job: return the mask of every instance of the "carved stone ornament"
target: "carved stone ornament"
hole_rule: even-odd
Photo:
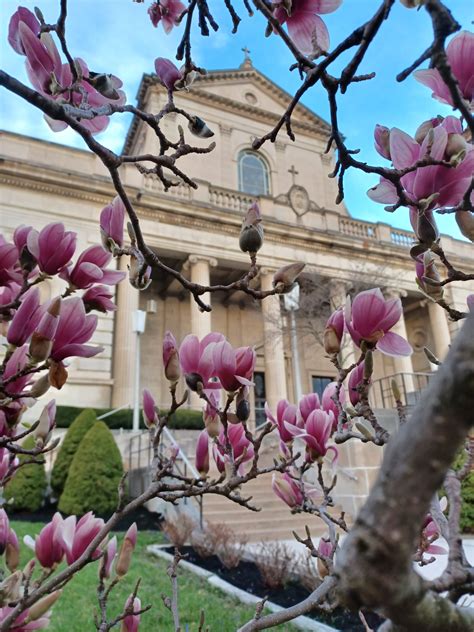
[[[280,204],[289,205],[297,216],[300,217],[304,215],[309,211],[317,211],[321,209],[316,203],[310,200],[307,190],[303,187],[295,184],[289,190],[287,194],[282,194],[276,197],[275,201]]]

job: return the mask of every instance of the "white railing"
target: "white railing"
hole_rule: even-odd
[[[247,194],[219,187],[209,186],[209,196],[211,204],[220,208],[241,212],[245,212],[248,208],[255,200],[255,198]]]
[[[408,248],[412,246],[415,240],[415,235],[406,231],[397,230],[391,229],[391,241],[393,244]]]
[[[345,217],[341,217],[339,223],[340,231],[345,234],[366,239],[377,239],[376,230],[376,225],[361,221],[360,221]]]
[[[174,197],[188,200],[192,200],[192,188],[180,181],[177,185],[169,188],[166,193]],[[155,193],[165,193],[164,184],[155,176],[147,174],[144,177],[144,188]]]

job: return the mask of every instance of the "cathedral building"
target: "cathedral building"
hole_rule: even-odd
[[[392,227],[386,222],[370,223],[352,218],[343,204],[336,205],[337,187],[335,179],[327,177],[333,169],[333,155],[325,152],[331,126],[304,105],[296,106],[293,116],[294,143],[282,132],[277,140],[254,152],[251,142],[271,129],[289,103],[291,96],[257,70],[248,57],[237,70],[212,71],[197,80],[189,91],[176,93],[175,104],[202,118],[214,132],[215,150],[204,156],[193,154],[181,159],[179,167],[199,185],[196,190],[182,183],[166,192],[155,176],[144,175],[131,163],[122,168],[122,178],[141,220],[146,241],[168,265],[200,284],[226,284],[241,277],[249,267],[248,256],[239,250],[238,237],[243,215],[254,199],[260,203],[266,238],[257,258],[260,269],[256,287],[269,290],[275,269],[297,260],[306,263],[301,286],[317,288],[315,303],[306,292],[299,302],[311,305],[308,312],[275,296],[260,302],[241,292],[205,294],[203,298],[213,306],[211,313],[200,313],[196,304],[173,277],[156,270],[150,288],[140,293],[125,282],[117,287],[115,314],[102,315],[93,341],[105,348],[96,358],[72,360],[68,383],[57,395],[57,403],[105,408],[132,405],[138,336],[133,330],[133,313],[139,309],[147,312],[146,325],[141,341],[140,385],[151,389],[162,406],[168,403],[168,386],[162,374],[161,343],[165,330],[172,330],[178,341],[191,331],[201,337],[211,331],[223,332],[234,346],[253,345],[257,350],[256,387],[252,399],[252,420],[261,422],[265,399],[273,410],[280,397],[294,401],[300,392],[321,391],[334,376],[334,368],[325,355],[315,328],[320,330],[332,308],[342,305],[351,289],[381,286],[388,295],[401,297],[405,313],[396,328],[412,345],[415,353],[409,358],[392,358],[376,353],[375,380],[403,374],[406,392],[417,390],[417,376],[429,373],[432,369],[422,349],[427,346],[442,359],[458,326],[417,291],[413,264],[408,251],[414,235]],[[99,241],[99,212],[115,195],[106,170],[93,153],[2,131],[0,138],[0,229],[9,237],[20,222],[39,228],[52,221],[60,221],[78,234],[78,252]],[[136,118],[130,126],[123,151],[127,154],[157,152],[157,137]],[[138,106],[151,112],[160,111],[168,96],[154,75],[144,75],[139,88]],[[474,269],[472,245],[443,235],[442,244],[454,265]],[[446,296],[455,308],[465,310],[469,284],[454,284],[447,287]],[[177,113],[164,118],[165,133],[176,138],[178,123],[186,130],[187,122]],[[355,353],[350,342],[344,347],[348,359]],[[44,292],[54,295],[59,291],[52,283]],[[206,146],[209,141],[192,138],[192,144]],[[384,398],[382,386],[373,396]]]

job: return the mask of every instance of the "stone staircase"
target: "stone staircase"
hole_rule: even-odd
[[[290,508],[273,493],[271,486],[271,474],[265,474],[249,482],[244,486],[242,494],[245,498],[252,496],[251,504],[261,509],[257,512],[251,511],[220,496],[208,495],[204,497],[203,510],[204,520],[213,523],[223,523],[229,526],[239,535],[245,536],[249,542],[253,542],[273,540],[293,540],[292,532],[296,531],[300,536],[305,537],[305,525],[309,526],[312,535],[317,537],[325,534],[324,526],[320,520],[308,514],[292,514]]]

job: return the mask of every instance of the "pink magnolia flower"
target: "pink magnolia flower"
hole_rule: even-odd
[[[81,298],[77,297],[73,297],[62,302],[61,312],[57,329],[51,353],[51,358],[58,362],[72,356],[85,357],[91,357],[96,355],[101,352],[104,348],[91,346],[84,344],[90,340],[97,326],[98,319],[96,315],[90,314],[86,315],[84,304]]]
[[[308,55],[320,54],[320,51],[327,51],[329,48],[329,35],[328,30],[325,24],[318,14],[325,14],[330,13],[338,9],[343,0],[293,0],[290,3],[285,0],[280,0],[273,3],[276,7],[273,12],[275,18],[282,24],[287,24],[289,35],[301,52]]]
[[[449,552],[443,547],[433,543],[440,538],[440,531],[437,524],[430,514],[427,514],[422,527],[422,536],[423,552],[435,555],[445,555]]]
[[[126,272],[105,269],[112,259],[112,255],[99,245],[88,247],[81,255],[80,255],[74,267],[70,266],[64,269],[59,276],[68,282],[73,289],[85,289],[89,288],[95,283],[100,283],[108,285],[116,285],[125,278]]]
[[[13,49],[20,55],[26,55],[26,52],[22,43],[19,31],[19,25],[21,21],[30,29],[35,36],[38,36],[40,32],[40,23],[34,14],[28,9],[24,7],[18,7],[17,11],[11,17],[9,25],[8,40]]]
[[[237,424],[229,424],[227,427],[227,437],[231,447],[234,462],[238,459],[243,458],[238,470],[242,472],[242,467],[244,463],[250,460],[254,457],[254,449],[252,445],[245,435],[245,430],[241,422]],[[226,463],[230,463],[230,458],[226,451],[226,439],[224,429],[222,428],[217,439],[213,447],[213,454],[216,465],[219,471],[224,472]]]
[[[7,335],[7,339],[10,344],[17,346],[21,346],[26,342],[37,326],[43,315],[44,309],[40,304],[39,288],[33,287],[28,290],[22,297],[21,304],[10,323]]]
[[[474,98],[474,34],[467,31],[462,31],[453,38],[449,43],[446,49],[447,58],[453,74],[456,79],[463,98],[469,103],[473,102]],[[419,70],[414,73],[415,78],[421,83],[430,88],[433,92],[432,96],[443,103],[454,106],[449,88],[444,82],[437,68],[431,69]]]
[[[145,425],[148,427],[155,424],[158,420],[156,409],[155,401],[151,393],[148,389],[143,389],[143,413]]]
[[[267,420],[271,422],[277,426],[280,438],[284,443],[292,442],[294,437],[287,429],[285,425],[287,423],[296,426],[298,425],[297,414],[297,409],[296,405],[291,404],[285,399],[283,399],[278,402],[277,407],[276,420],[271,412],[267,402],[265,402],[265,413]]]
[[[67,542],[70,542],[73,537],[75,525],[75,517],[73,516],[63,519],[59,512],[56,512],[51,521],[39,533],[34,540],[31,536],[25,536],[24,540],[25,544],[35,551],[36,557],[43,568],[49,569],[53,569],[62,561],[67,549]]]
[[[4,555],[3,554],[6,548],[9,537],[10,531],[10,526],[8,516],[3,508],[0,508],[0,555]]]
[[[76,517],[72,516],[73,520],[74,530],[69,527],[66,542],[66,559],[68,564],[71,564],[79,558],[98,534],[104,525],[104,521],[94,516],[93,512],[88,512],[76,523]],[[102,554],[98,547],[92,555],[93,559],[97,559]]]
[[[9,285],[12,283],[22,284],[22,278],[21,271],[19,267],[19,253],[16,246],[7,242],[1,234],[0,237],[0,285]]]
[[[30,609],[25,609],[19,616],[15,618],[10,629],[15,632],[30,632],[34,630],[46,629],[50,623],[50,611],[40,617],[30,621]],[[0,607],[0,624],[13,612],[14,608],[9,606]]]
[[[109,578],[111,574],[112,565],[115,559],[117,552],[117,538],[115,535],[108,543],[103,557],[101,560],[101,570],[106,578]]]
[[[140,621],[140,616],[141,602],[139,598],[135,597],[133,600],[133,604],[132,613],[124,617],[122,621],[121,632],[138,632],[139,625]],[[126,600],[125,608],[128,609],[132,603],[133,594]]]
[[[402,314],[402,304],[399,298],[385,300],[379,287],[358,293],[352,303],[348,297],[345,310],[345,318],[346,326],[355,344],[359,347],[363,340],[368,346],[377,348],[385,354],[395,356],[412,354],[412,348],[405,339],[390,330],[399,320]]]
[[[155,71],[160,81],[167,89],[170,93],[175,88],[175,84],[183,79],[183,73],[177,68],[175,64],[168,59],[164,58],[157,58],[155,61]]]
[[[101,285],[94,285],[87,290],[82,296],[82,300],[84,304],[87,313],[94,310],[104,313],[111,311],[115,311],[117,307],[113,300],[113,292],[107,286]]]
[[[5,448],[0,448],[0,485],[3,480],[11,468],[16,468],[19,464],[19,460],[16,456],[11,460],[11,453]],[[2,428],[0,427],[0,436],[4,435],[3,434]],[[0,423],[0,426],[4,425]]]
[[[333,398],[336,393],[337,383],[333,381],[328,384],[325,388],[322,395],[321,404],[322,409],[328,413],[332,412],[334,416],[334,430],[337,426],[337,422],[339,414],[339,410]],[[345,402],[345,393],[344,386],[341,386],[339,393],[339,401],[342,407]]]
[[[186,6],[179,0],[159,0],[151,5],[148,10],[148,13],[152,23],[155,28],[157,27],[161,20],[165,33],[169,34],[173,27],[179,24],[179,19],[182,14],[186,10]]]
[[[331,556],[333,552],[333,546],[330,541],[329,539],[324,538],[320,538],[319,540],[317,549],[319,554],[324,557],[331,557]]]
[[[29,362],[28,351],[28,344],[21,347],[17,347],[6,363],[3,375],[3,380],[6,382],[25,369]],[[4,388],[5,392],[10,395],[21,393],[30,382],[31,376],[27,374],[18,377],[9,382]]]
[[[50,356],[53,345],[53,341],[55,337],[59,323],[59,317],[61,309],[61,298],[57,297],[56,299],[52,300],[47,309],[43,314],[38,324],[35,328],[32,335],[29,347],[29,353],[32,359],[36,362],[40,362],[44,361]]]
[[[19,295],[21,291],[21,285],[16,283],[12,282],[5,286],[0,286],[0,306],[5,306],[15,301]]]
[[[347,389],[348,387],[348,393],[351,404],[354,406],[360,401],[360,394],[357,388],[362,384],[364,377],[364,369],[365,363],[363,360],[359,365],[354,368],[349,375]]]
[[[112,202],[102,209],[100,216],[100,230],[103,246],[107,250],[113,252],[115,246],[122,247],[124,238],[124,223],[126,211],[122,201],[117,195]]]
[[[219,379],[222,386],[226,391],[231,392],[237,391],[242,385],[249,386],[253,385],[251,380],[254,371],[256,360],[256,353],[254,349],[250,347],[241,347],[234,350],[228,341],[224,340],[214,344],[212,357],[214,365],[214,373]]]
[[[390,155],[394,168],[402,170],[411,166],[428,156],[437,161],[456,159],[452,166],[437,165],[421,167],[404,175],[400,180],[407,199],[418,202],[425,201],[426,211],[431,211],[437,208],[455,206],[461,201],[471,181],[474,170],[474,147],[463,140],[459,140],[463,133],[461,122],[456,117],[448,116],[419,142],[404,132],[394,127],[390,132]],[[398,196],[394,185],[389,181],[381,178],[380,183],[368,191],[368,196],[376,202],[392,204],[397,202]]]
[[[61,72],[61,61],[58,50],[50,33],[42,33],[39,37],[33,32],[28,24],[20,20],[18,24],[16,35],[27,59],[26,62],[26,67],[28,75],[35,88],[46,95],[50,95],[56,90],[57,80]]]
[[[20,225],[15,229],[13,237],[14,243],[18,250],[20,263],[21,267],[31,273],[36,267],[36,260],[29,251],[27,245],[28,234],[34,229],[30,226]]]
[[[205,476],[209,471],[209,436],[206,429],[200,432],[196,446],[195,459],[195,465],[196,469],[201,476]]]
[[[190,389],[195,391],[202,388],[216,388],[220,385],[209,381],[214,374],[213,354],[213,343],[224,341],[224,336],[219,333],[210,333],[201,340],[200,342],[196,335],[190,334],[185,337],[179,348],[179,358],[181,369],[185,375],[186,381]]]
[[[311,393],[303,396],[300,400],[298,406],[299,419],[296,425],[301,428],[304,427],[304,422],[305,424],[308,417],[309,417],[310,413],[321,408],[319,397],[317,393]]]
[[[206,391],[207,401],[205,408],[203,410],[203,419],[207,433],[212,438],[217,437],[220,430],[220,418],[218,413],[220,394],[218,389]]]
[[[374,131],[374,140],[375,148],[380,155],[385,158],[390,159],[390,129],[385,126],[380,125],[376,124]]]
[[[291,508],[300,507],[303,503],[304,497],[302,492],[300,483],[293,478],[286,472],[282,474],[274,472],[272,478],[272,491]]]
[[[169,330],[165,334],[163,341],[163,346],[162,350],[163,362],[165,376],[170,382],[175,383],[179,380],[180,376],[179,354],[176,340],[173,334]]]
[[[63,223],[50,223],[39,232],[35,230],[31,230],[27,237],[27,246],[29,251],[35,258],[41,271],[48,275],[53,276],[57,274],[68,265],[75,251],[77,234],[71,231],[66,231]]]
[[[302,430],[290,424],[285,424],[289,432],[295,436],[304,440],[306,444],[306,460],[311,462],[325,456],[329,450],[333,451],[336,459],[338,452],[335,446],[329,446],[328,444],[334,425],[334,415],[331,410],[328,414],[322,410],[313,410],[309,415]]]

